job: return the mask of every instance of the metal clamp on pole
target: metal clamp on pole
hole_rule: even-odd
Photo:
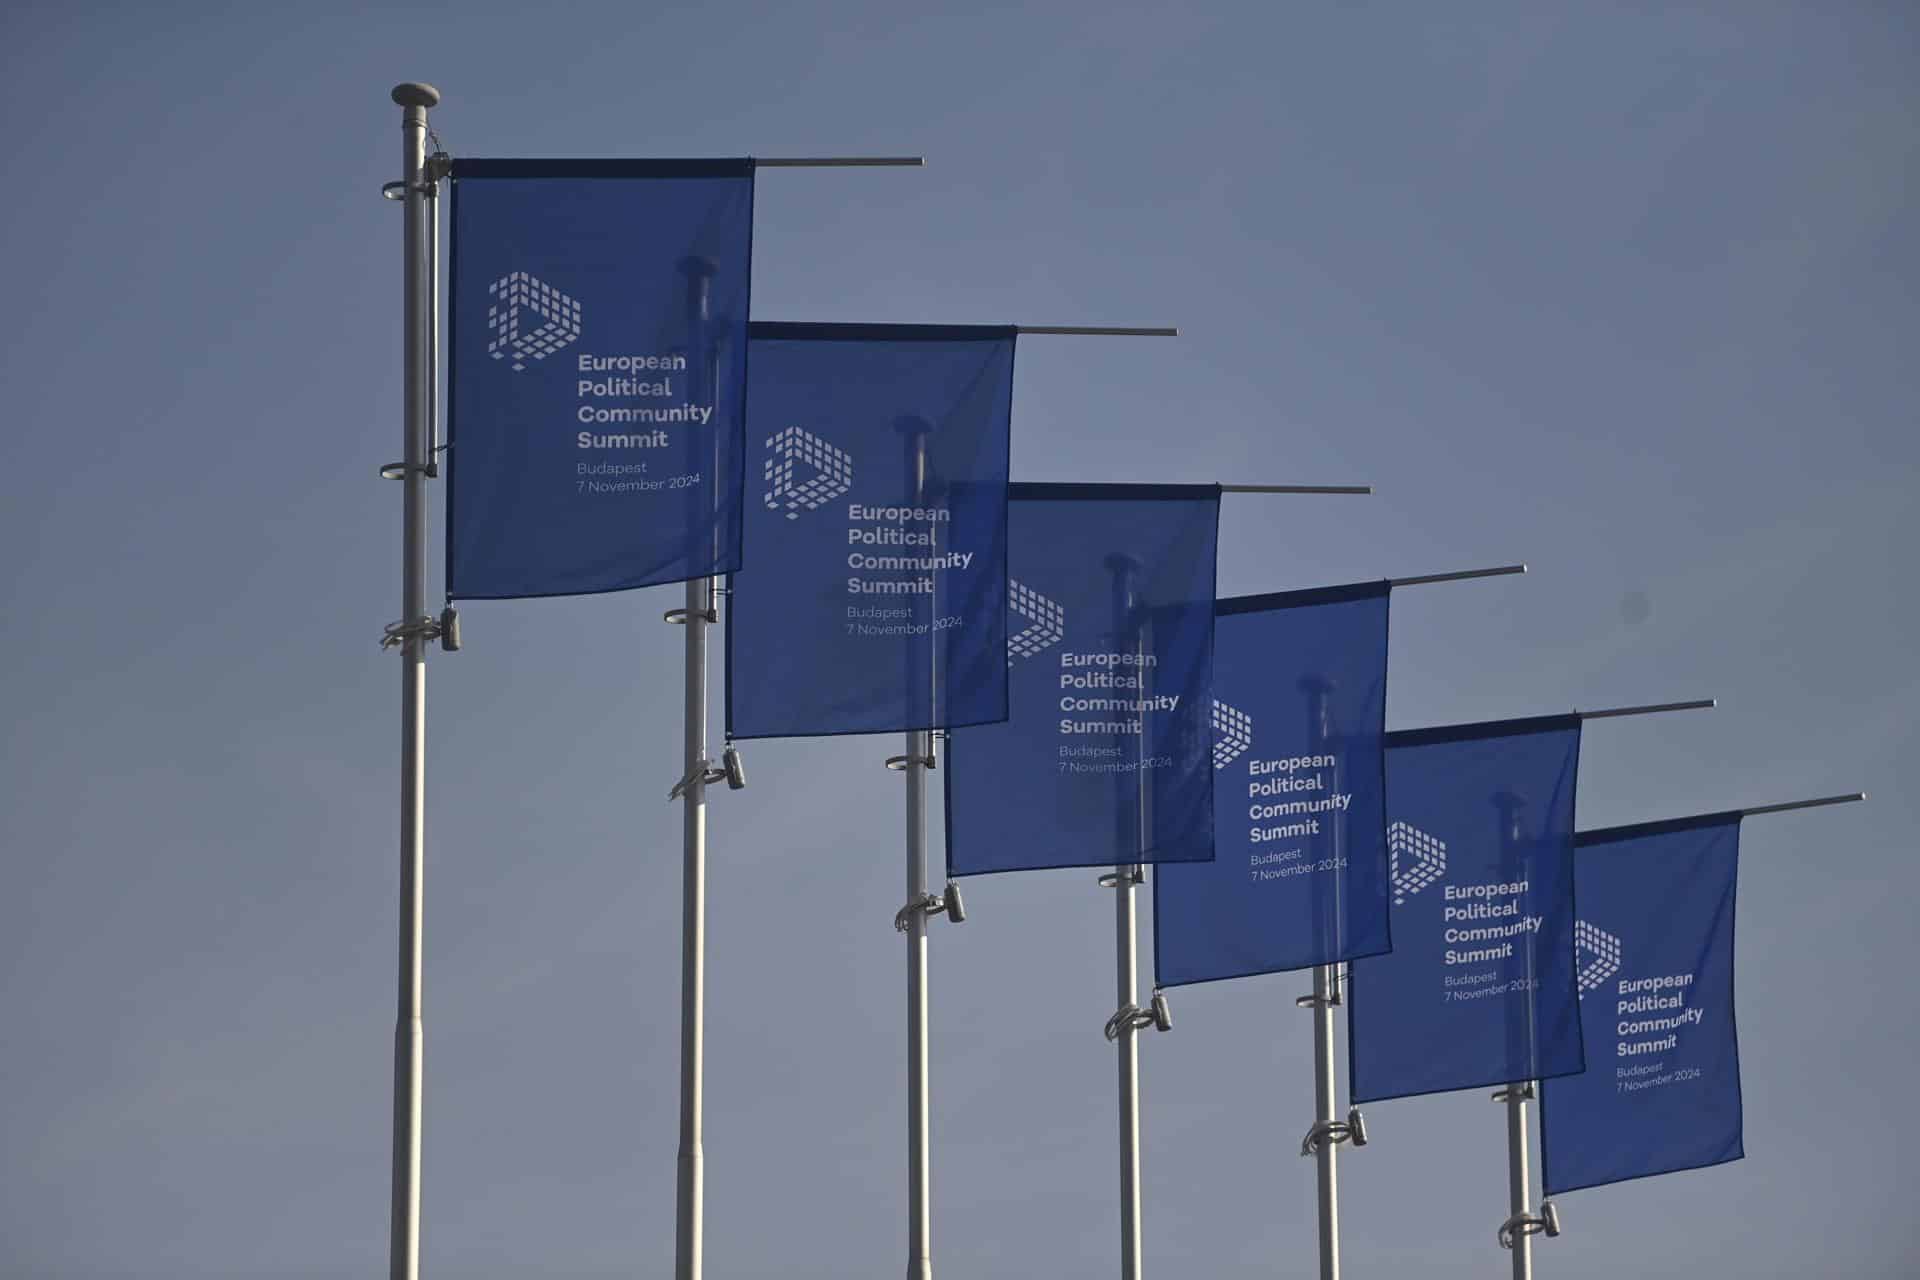
[[[1511,1250],[1519,1238],[1536,1234],[1542,1234],[1550,1238],[1556,1237],[1562,1232],[1556,1206],[1551,1200],[1542,1204],[1540,1214],[1516,1214],[1501,1224],[1497,1232],[1499,1247]]]
[[[894,926],[897,932],[907,932],[915,915],[931,915],[945,914],[952,923],[964,922],[966,914],[958,885],[950,881],[946,886],[943,895],[925,894],[902,907],[894,918]]]
[[[684,608],[666,610],[663,615],[663,620],[669,624],[680,625],[685,625],[687,621],[688,610]],[[707,609],[695,612],[695,616],[702,617],[708,624],[716,624],[720,621],[717,607],[708,607]]]
[[[731,790],[741,790],[746,786],[743,761],[737,748],[729,744],[725,749],[718,765],[703,758],[669,790],[669,803],[686,794],[695,784],[710,785],[725,781]]]
[[[1107,1020],[1104,1030],[1105,1039],[1116,1042],[1127,1030],[1142,1030],[1151,1027],[1161,1032],[1171,1031],[1172,1023],[1169,1005],[1164,994],[1156,991],[1146,1010],[1130,1004],[1123,1006]]]
[[[1117,872],[1112,872],[1101,875],[1098,880],[1100,887],[1118,889],[1144,884],[1145,880],[1143,867],[1136,865],[1124,875]]]
[[[1531,1083],[1516,1085],[1510,1085],[1495,1091],[1491,1096],[1491,1100],[1501,1103],[1506,1103],[1516,1097],[1523,1101],[1532,1100],[1535,1096],[1535,1091]]]
[[[885,767],[890,770],[903,772],[915,765],[929,769],[937,769],[937,757],[933,754],[925,755],[903,755],[888,757],[885,761]]]
[[[1343,1006],[1343,998],[1339,987],[1335,985],[1328,996],[1324,997],[1311,993],[1295,997],[1296,1007],[1305,1009],[1336,1008]]]
[[[1363,1114],[1356,1108],[1351,1108],[1345,1121],[1333,1121],[1319,1122],[1310,1127],[1303,1139],[1300,1152],[1301,1157],[1315,1156],[1325,1146],[1350,1142],[1357,1148],[1367,1145],[1368,1137]]]
[[[424,180],[411,186],[403,181],[393,181],[382,184],[381,197],[394,202],[403,202],[410,189],[430,198],[437,197],[439,182],[450,175],[452,166],[452,157],[443,150],[437,150],[425,158],[422,168]]]
[[[386,624],[379,646],[383,649],[401,646],[413,639],[439,640],[443,651],[456,652],[461,646],[458,612],[449,604],[437,618],[423,615],[410,622],[402,621]]]

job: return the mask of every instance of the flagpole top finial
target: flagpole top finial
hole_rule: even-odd
[[[394,103],[403,107],[431,108],[437,106],[442,98],[439,91],[432,86],[422,82],[402,82],[391,91],[391,96]]]

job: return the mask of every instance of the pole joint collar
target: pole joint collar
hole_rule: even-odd
[[[1101,875],[1098,880],[1099,887],[1119,889],[1144,884],[1145,876],[1143,867],[1135,865],[1122,872],[1116,871]]]
[[[685,625],[688,619],[689,611],[683,607],[664,611],[663,621],[675,625]],[[710,624],[716,624],[720,621],[718,609],[710,606],[706,609],[693,611],[693,616],[699,617]]]
[[[1514,1100],[1525,1101],[1534,1099],[1536,1095],[1532,1082],[1506,1086],[1492,1093],[1491,1097],[1493,1101],[1504,1103]]]

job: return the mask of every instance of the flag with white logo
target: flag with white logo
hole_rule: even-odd
[[[945,760],[948,867],[950,875],[1060,867],[1208,860],[1213,856],[1212,724],[1215,573],[1219,486],[1014,484],[1009,505],[1009,635],[1005,651],[1010,713],[1006,722],[955,731]]]
[[[736,575],[727,631],[727,726],[732,737],[808,736],[914,730],[1003,720],[1007,713],[1007,488],[1015,330],[1010,327],[754,323],[747,393],[749,457],[756,457],[746,494],[744,568]]]
[[[454,162],[448,388],[447,593],[459,598],[505,598],[592,593],[676,582],[739,568],[743,409],[753,198],[752,161],[461,161]]]
[[[1742,1105],[1734,1006],[1734,929],[1740,814],[1726,814],[1582,832],[1576,841],[1575,880],[1579,908],[1580,1012],[1591,1061],[1587,1071],[1543,1087],[1541,1136],[1545,1186],[1549,1194],[1742,1159]]]
[[[1154,879],[1154,947],[1156,979],[1164,987],[1342,962],[1390,951],[1384,745],[1390,585],[1384,582],[1220,600],[1217,606],[1215,672],[1212,700],[1215,861],[1164,867]]]
[[[1572,861],[1580,718],[1569,715],[1390,733],[1386,738],[1387,850],[1392,952],[1354,962],[1349,997],[1351,1094],[1358,1102],[1576,1074],[1585,1066],[1579,1012]]]

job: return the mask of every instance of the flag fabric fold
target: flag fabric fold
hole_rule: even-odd
[[[1549,1194],[1734,1161],[1743,1157],[1743,1116],[1734,1003],[1734,937],[1740,814],[1729,813],[1580,833],[1576,840],[1580,1013],[1592,1060],[1587,1071],[1543,1086],[1541,1139],[1544,1183]]]
[[[1005,723],[954,730],[944,765],[949,874],[1209,859],[1213,856],[1210,697],[1213,678],[1214,594],[1219,486],[1017,484],[1010,487],[1008,560],[1010,621],[1006,650],[1010,715]]]
[[[1004,327],[754,323],[751,327],[747,410],[759,481],[746,497],[744,567],[735,576],[727,629],[727,726],[733,737],[808,736],[914,730],[1000,721],[1007,717],[1006,604],[1007,490],[1015,329]]]
[[[509,598],[605,592],[730,572],[740,566],[741,462],[754,181],[749,160],[643,161],[465,161],[453,164],[448,396],[447,586],[453,598]]]
[[[1215,677],[1212,699],[1215,860],[1164,866],[1154,878],[1154,951],[1157,982],[1169,986],[1298,969],[1380,954],[1391,949],[1385,804],[1385,717],[1390,583],[1382,582],[1220,600],[1216,608]]]
[[[1543,1079],[1577,1073],[1584,1065],[1574,960],[1573,838],[1580,719],[1570,715],[1390,733],[1386,741],[1387,830],[1393,951],[1353,963],[1349,995],[1350,1083],[1355,1102]]]

